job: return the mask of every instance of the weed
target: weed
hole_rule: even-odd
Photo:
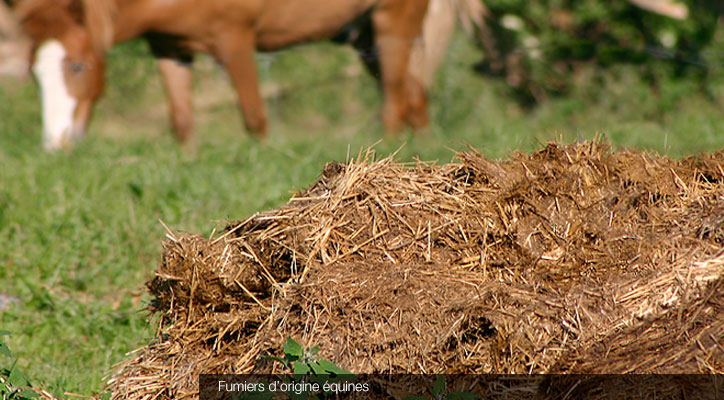
[[[449,392],[447,385],[446,379],[444,375],[438,375],[432,386],[428,390],[432,400],[474,400],[479,399],[479,396],[475,394],[467,392]],[[403,400],[428,400],[428,397],[424,396],[408,396],[403,398]]]
[[[30,383],[27,377],[15,367],[17,360],[13,360],[9,367],[4,363],[0,363],[0,395],[3,400],[28,400],[40,397],[36,392],[28,388]],[[3,359],[12,359],[12,353],[10,349],[3,339],[4,336],[11,335],[9,331],[0,330],[0,355],[4,356]]]

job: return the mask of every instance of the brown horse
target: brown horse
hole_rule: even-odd
[[[57,148],[82,135],[93,103],[102,92],[105,69],[104,55],[113,44],[145,35],[157,57],[172,110],[172,122],[180,141],[187,141],[192,135],[190,66],[187,62],[195,51],[208,52],[222,64],[232,78],[247,128],[255,134],[263,135],[267,128],[263,102],[259,93],[256,68],[253,57],[255,50],[267,51],[276,50],[298,43],[331,37],[346,24],[369,11],[375,31],[375,45],[378,51],[384,100],[382,112],[383,123],[388,131],[395,131],[406,123],[418,128],[427,124],[425,89],[408,71],[410,49],[420,32],[428,0],[105,0],[15,0],[16,13],[35,46],[33,69],[42,89],[45,148]]]

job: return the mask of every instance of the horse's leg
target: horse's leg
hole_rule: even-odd
[[[259,90],[258,77],[254,58],[255,44],[254,32],[250,28],[233,32],[229,32],[217,38],[215,49],[217,59],[224,65],[234,84],[247,130],[258,137],[264,137],[267,130],[267,124],[264,106]]]
[[[149,43],[152,52],[156,58],[163,86],[169,103],[171,124],[178,141],[183,144],[189,143],[193,138],[192,76],[191,65],[193,61],[193,53],[182,45],[180,38],[172,35],[150,33],[144,36]]]
[[[411,48],[414,40],[420,33],[427,6],[427,0],[381,0],[374,10],[372,15],[375,32],[375,43],[379,51],[379,56],[383,88],[385,96],[382,113],[383,122],[388,132],[399,130],[404,120],[409,122],[415,127],[421,127],[428,123],[425,90],[420,81],[409,74],[408,65]]]
[[[171,123],[177,138],[180,143],[184,144],[190,142],[193,138],[193,117],[192,94],[192,72],[189,64],[182,63],[176,60],[167,58],[162,58],[158,60],[158,67],[161,74],[162,80],[170,106],[171,118]]]
[[[407,95],[410,103],[406,118],[408,123],[414,127],[426,126],[428,122],[427,109],[427,91],[432,87],[436,73],[444,59],[445,54],[452,37],[456,25],[455,4],[456,0],[429,0],[420,35],[413,45],[410,56],[409,64],[409,75],[407,87]]]
[[[404,115],[405,120],[412,128],[417,129],[423,128],[427,126],[429,122],[429,118],[427,110],[427,92],[428,88],[424,86],[422,82],[417,78],[411,75],[408,75],[406,81],[405,93],[407,98],[408,106]]]

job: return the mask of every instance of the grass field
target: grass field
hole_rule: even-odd
[[[115,48],[110,56],[109,87],[96,109],[88,138],[71,153],[42,153],[37,88],[33,82],[0,82],[0,295],[17,300],[0,311],[0,330],[11,330],[9,344],[17,360],[16,366],[36,384],[63,398],[67,392],[88,395],[103,391],[103,376],[124,354],[146,343],[152,334],[144,308],[148,298],[143,287],[159,260],[164,231],[161,220],[174,229],[208,235],[227,220],[243,219],[255,212],[282,205],[293,191],[312,184],[325,162],[343,160],[384,138],[378,117],[380,94],[374,80],[365,73],[352,50],[325,43],[298,47],[282,53],[258,56],[271,126],[270,140],[263,144],[245,135],[228,80],[216,65],[201,56],[196,67],[196,93],[198,152],[189,155],[178,149],[167,126],[166,108],[153,63],[142,43],[131,43]],[[398,138],[386,138],[375,147],[383,155],[402,147],[398,158],[450,161],[454,150],[464,150],[468,144],[497,159],[516,149],[528,151],[549,140],[573,141],[603,135],[617,147],[637,147],[676,157],[724,148],[724,86],[713,89],[713,96],[705,96],[688,81],[673,81],[654,92],[639,79],[632,66],[620,66],[595,77],[596,88],[584,86],[569,97],[557,99],[528,112],[508,96],[505,82],[476,75],[470,67],[481,55],[461,36],[455,41],[431,95],[432,127],[420,136],[405,132]],[[0,358],[0,367],[9,367],[15,359]]]

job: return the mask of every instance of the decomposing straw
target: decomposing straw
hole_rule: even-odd
[[[449,164],[397,163],[390,157],[378,160],[371,150],[351,162],[327,164],[318,181],[281,207],[232,224],[216,238],[170,234],[155,278],[147,285],[154,298],[151,310],[161,317],[156,338],[117,367],[109,384],[114,399],[196,398],[198,373],[276,372],[281,367],[261,355],[279,355],[287,335],[307,346],[320,345],[322,356],[355,373],[624,373],[724,373],[724,176],[722,152],[677,160],[635,151],[612,151],[603,142],[567,145],[551,144],[531,154],[514,153],[507,160],[493,161],[474,151],[457,154],[458,162]]]

